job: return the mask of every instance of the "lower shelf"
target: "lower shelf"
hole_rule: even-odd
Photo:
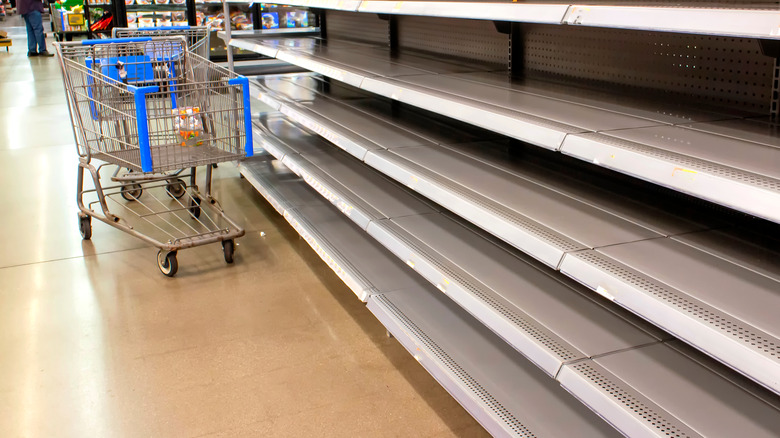
[[[319,198],[319,204],[310,196],[317,196],[301,179],[292,178],[266,155],[242,162],[240,171],[285,218],[346,283],[355,269],[364,269],[369,265],[376,268],[362,271],[368,307],[409,352],[494,436],[541,436],[618,437],[618,433],[564,390],[560,385],[388,252],[323,199]],[[381,286],[383,276],[392,275],[395,288]],[[308,204],[302,207],[291,207],[302,203]]]
[[[576,294],[576,285],[568,284],[561,275],[520,261],[496,243],[436,211],[370,221],[366,229],[375,242],[368,242],[362,225],[334,203],[326,192],[316,188],[321,185],[334,189],[339,181],[356,181],[358,176],[349,174],[351,165],[333,166],[355,159],[333,147],[335,161],[323,159],[324,150],[317,151],[318,138],[309,137],[310,146],[299,149],[279,140],[287,148],[283,159],[300,175],[320,173],[320,181],[291,179],[272,195],[293,189],[304,192],[290,196],[298,204],[314,194],[321,203],[281,209],[284,216],[326,261],[346,259],[350,264],[329,264],[339,275],[343,265],[362,271],[366,283],[375,286],[366,293],[367,306],[405,347],[487,430],[497,436],[607,436],[615,432],[610,425],[627,436],[682,437],[734,436],[735,431],[744,430],[752,437],[771,437],[780,427],[780,398],[676,340],[650,330],[641,320],[618,312],[606,302],[596,302]],[[273,175],[262,175],[280,164],[266,156],[243,162],[240,170],[251,181],[263,181],[261,193],[274,191]],[[506,327],[522,313],[534,339],[524,345]],[[562,347],[588,352],[558,362],[539,360]],[[361,178],[373,180],[374,192],[383,186],[391,194],[399,188],[376,172],[363,174]],[[333,194],[343,200],[360,200],[362,189],[343,186]],[[369,253],[352,247],[382,243],[370,260],[355,259]],[[373,193],[373,206],[382,211],[386,198]],[[379,273],[394,272],[392,283],[375,280]],[[587,407],[607,421],[600,423],[581,408]],[[299,128],[288,133],[298,142],[305,137]],[[275,205],[286,205],[285,199],[272,199]],[[278,163],[259,167],[257,162]],[[308,236],[319,236],[315,245]]]

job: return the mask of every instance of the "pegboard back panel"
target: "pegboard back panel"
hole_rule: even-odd
[[[448,57],[480,61],[502,68],[508,67],[509,39],[507,35],[497,32],[494,25],[491,21],[405,16],[398,16],[399,47]]]
[[[327,28],[327,35],[329,39],[335,39],[383,44],[389,44],[389,25],[387,20],[382,20],[375,14],[369,14],[330,10],[324,10]]]
[[[619,85],[644,90],[653,90],[687,97],[696,102],[739,108],[768,114],[771,102],[774,59],[762,55],[758,40],[736,38],[613,29],[539,25],[523,25],[525,71],[528,76],[574,80],[593,85]]]

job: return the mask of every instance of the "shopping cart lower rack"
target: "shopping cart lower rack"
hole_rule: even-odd
[[[84,239],[91,239],[91,219],[95,218],[159,247],[157,265],[166,276],[174,276],[178,268],[177,250],[221,241],[226,262],[232,264],[236,240],[245,231],[226,215],[212,193],[212,164],[239,160],[252,154],[252,135],[248,80],[227,70],[188,50],[185,38],[179,37],[109,39],[56,44],[79,156],[77,188],[80,231]],[[197,181],[197,166],[206,166],[204,190],[200,190]],[[85,189],[85,170],[90,176],[95,188]],[[102,162],[95,166],[93,158]]]

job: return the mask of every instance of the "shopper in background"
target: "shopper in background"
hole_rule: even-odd
[[[46,50],[46,46],[42,20],[42,14],[45,9],[41,0],[17,0],[17,12],[22,15],[26,24],[28,43],[28,57],[39,56],[54,56]]]

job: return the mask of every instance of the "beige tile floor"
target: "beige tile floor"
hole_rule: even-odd
[[[226,164],[217,169],[216,193],[226,207],[247,229],[234,264],[227,267],[217,246],[181,251],[179,275],[172,280],[161,275],[154,264],[156,249],[95,221],[92,241],[82,241],[77,230],[75,198],[75,153],[56,59],[27,59],[23,28],[10,28],[15,43],[10,53],[0,52],[0,239],[0,437],[405,436],[482,436],[486,432],[392,339],[386,338],[384,328],[277,214]],[[2,24],[19,26],[18,16]]]

